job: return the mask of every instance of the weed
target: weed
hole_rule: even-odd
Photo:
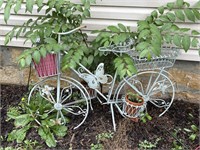
[[[97,135],[96,136],[97,143],[96,144],[92,143],[91,146],[91,150],[102,150],[104,148],[103,145],[102,143],[101,145],[101,142],[107,139],[112,139],[113,138],[113,134],[115,133],[111,132],[104,132],[106,133],[102,133]]]
[[[172,150],[183,150],[183,149],[182,145],[178,144],[179,143],[175,140],[174,139],[173,144]]]
[[[197,126],[193,124],[193,126],[192,124],[188,130],[188,128],[184,128],[184,130],[187,134],[188,135],[190,140],[193,141],[195,140],[198,134],[199,130]]]
[[[150,141],[145,140],[141,142],[140,142],[138,146],[139,146],[139,149],[146,149],[144,150],[149,149],[151,149],[156,148],[158,143],[161,139],[162,138],[157,138],[155,142],[154,143],[148,142]]]
[[[44,111],[49,110],[53,107],[39,95],[35,95],[31,98],[34,99],[30,101],[29,106],[27,103],[27,97],[22,98],[22,100],[18,106],[19,107],[11,107],[8,109],[7,116],[7,121],[12,120],[14,120],[14,127],[13,129],[8,135],[7,141],[15,141],[19,144],[23,143],[25,147],[29,149],[33,148],[36,144],[38,142],[34,141],[29,141],[26,137],[28,131],[32,128],[36,128],[36,129],[42,140],[44,140],[48,147],[55,147],[56,145],[56,141],[55,136],[62,137],[66,135],[67,131],[67,127],[59,123],[59,121],[57,120],[52,119],[54,115],[57,115],[55,113],[49,114]]]
[[[152,118],[147,112],[145,113],[141,113],[141,115],[140,120],[144,123],[146,123],[148,119],[150,122],[152,119]]]

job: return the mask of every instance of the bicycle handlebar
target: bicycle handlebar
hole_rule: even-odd
[[[85,26],[80,26],[72,30],[65,32],[55,32],[53,31],[54,34],[63,35],[67,35],[72,33],[80,29],[85,28],[87,27]]]

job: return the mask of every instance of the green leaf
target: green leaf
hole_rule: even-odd
[[[95,56],[91,55],[89,56],[87,61],[88,65],[91,65],[94,59],[94,57]]]
[[[26,10],[30,12],[31,13],[32,13],[34,2],[33,0],[26,0]]]
[[[148,49],[144,49],[140,54],[139,57],[141,58],[146,57],[149,52],[149,50]]]
[[[161,20],[157,19],[158,20],[155,20],[156,25],[161,26],[163,25],[163,22]]]
[[[172,23],[166,23],[162,26],[161,30],[164,31],[166,31],[170,29],[172,25]]]
[[[183,49],[187,52],[187,51],[190,47],[190,37],[188,35],[184,35],[183,39],[182,40],[182,45]]]
[[[199,21],[200,19],[200,13],[198,9],[194,9],[194,7],[192,10],[195,16]]]
[[[48,115],[49,114],[45,113],[43,114],[42,114],[41,118],[44,119],[48,117]]]
[[[58,42],[53,38],[46,38],[44,41],[47,43],[52,44],[56,44]]]
[[[171,43],[172,37],[170,34],[166,34],[165,36],[164,34],[164,38],[167,43]]]
[[[181,41],[182,39],[180,35],[176,34],[173,36],[173,42],[176,46],[181,47]]]
[[[19,61],[21,68],[24,68],[26,64],[26,62],[24,58],[20,59],[20,63]]]
[[[157,18],[158,14],[156,10],[155,10],[151,13],[151,17],[152,16],[155,18]]]
[[[195,16],[193,12],[193,11],[188,8],[184,9],[184,12],[188,19],[189,20],[195,22]]]
[[[127,70],[125,69],[121,70],[120,72],[118,71],[119,76],[120,74],[120,79],[122,79],[126,74]]]
[[[17,118],[20,114],[20,113],[17,107],[10,107],[8,111],[7,112],[7,116],[9,120],[12,119],[16,119],[16,116]]]
[[[137,44],[136,49],[138,51],[142,51],[142,50],[147,48],[149,45],[149,43],[145,42],[139,42],[141,43]]]
[[[65,126],[55,125],[57,126],[53,126],[52,129],[55,134],[60,137],[64,137],[67,133],[67,127]]]
[[[18,38],[20,34],[21,33],[23,28],[22,27],[20,28],[19,29],[16,34],[16,38]]]
[[[176,17],[182,21],[185,21],[185,16],[182,10],[175,10],[175,13]]]
[[[27,55],[25,60],[26,60],[27,67],[28,66],[31,64],[32,60],[32,57],[29,53],[28,57]]]
[[[199,8],[200,8],[200,1],[199,1],[195,3],[194,7]]]
[[[57,32],[55,33],[59,32],[60,28],[61,28],[59,24],[56,24],[55,29],[54,27],[54,32]]]
[[[118,23],[119,28],[123,31],[126,32],[127,31],[125,26],[121,23]]]
[[[105,39],[104,46],[104,47],[108,47],[110,44],[110,42],[106,40]]]
[[[0,0],[0,8],[1,8],[4,1],[5,0]]]
[[[153,37],[151,38],[155,38],[159,41],[161,41],[161,35],[160,31],[156,25],[152,24],[150,26],[150,30],[151,32]]]
[[[179,31],[182,32],[187,32],[191,29],[189,28],[180,28]]]
[[[195,125],[191,125],[191,129],[196,132],[198,131],[198,127]]]
[[[189,137],[190,140],[194,141],[196,139],[197,135],[195,134],[191,134]]]
[[[157,41],[159,40],[154,39],[151,41],[151,49],[153,53],[157,56],[159,56],[161,51],[161,43]],[[170,38],[169,40],[171,40]],[[171,36],[170,37],[171,39]]]
[[[189,133],[192,132],[190,129],[184,128],[184,131],[189,132]]]
[[[87,0],[84,5],[85,9],[89,9],[90,7],[90,1]]]
[[[159,13],[162,14],[164,13],[164,6],[162,6],[158,8]]]
[[[6,6],[4,12],[4,20],[6,23],[7,25],[7,22],[10,16],[11,5],[9,4],[7,5]]]
[[[197,44],[200,42],[196,39],[198,38],[193,38],[192,40],[192,44],[191,42],[192,47],[197,47]]]
[[[139,21],[137,22],[138,26],[138,30],[139,32],[145,29],[148,29],[149,27],[149,25],[147,21]]]
[[[112,40],[113,40],[114,44],[118,45],[119,44],[121,40],[121,36],[119,35],[115,35]]]
[[[43,5],[43,0],[37,0],[36,3],[38,7],[42,7]]]
[[[16,3],[14,10],[15,14],[16,13],[20,10],[21,6],[22,0],[18,0]]]
[[[55,147],[56,145],[56,141],[54,136],[51,132],[50,129],[44,126],[40,127],[39,126],[38,133],[43,140],[45,140],[45,144],[46,143],[48,147]]]
[[[7,45],[10,41],[10,37],[8,33],[5,37],[5,38],[4,44]]]
[[[167,7],[170,11],[171,10],[174,8],[174,3],[173,2],[169,2],[168,4],[167,2]]]
[[[49,44],[47,46],[46,44],[46,49],[50,54],[53,48],[53,45]]]
[[[21,115],[15,118],[14,125],[17,127],[23,127],[27,125],[30,121],[35,120],[28,114],[25,114]]]
[[[150,30],[146,29],[142,30],[139,34],[138,39],[142,39],[140,38],[146,39],[149,35],[150,37]]]
[[[182,8],[184,3],[183,4],[183,0],[176,0],[176,5],[178,8]]]
[[[41,55],[40,57],[40,53],[37,49],[35,52],[34,50],[33,57],[34,61],[37,63],[41,62],[40,61]]]
[[[191,35],[199,35],[200,33],[198,31],[194,30],[193,29],[191,33],[193,34]]]
[[[174,24],[172,25],[170,30],[174,32],[175,30],[175,32],[179,30],[179,27],[176,25]]]
[[[147,23],[152,23],[153,19],[153,17],[151,16],[147,16],[149,17],[146,17],[145,21],[149,22]]]
[[[169,18],[165,15],[162,15],[159,17],[161,21],[166,22],[170,22]]]
[[[48,129],[49,127],[53,127],[55,125],[55,121],[51,119],[49,120],[49,119],[46,119],[41,121],[42,126],[46,126]],[[43,114],[44,115],[44,114]],[[44,116],[43,117],[44,117]]]
[[[111,32],[115,32],[119,33],[121,31],[115,26],[109,26],[107,27]]]
[[[19,143],[20,143],[25,139],[27,131],[30,129],[30,125],[26,126],[17,130],[13,130],[12,132],[8,134],[8,139],[6,140],[11,141],[12,141],[16,140],[18,144]]]
[[[116,68],[124,61],[118,57],[114,60],[115,65],[115,69]]]
[[[41,47],[40,50],[40,52],[43,58],[46,57],[46,53],[47,53],[45,48],[43,47]]]
[[[84,9],[84,10],[83,14],[87,17],[90,17],[90,11],[88,9]]]
[[[166,14],[169,19],[173,22],[175,21],[175,15],[172,13],[169,12]]]
[[[133,65],[127,65],[128,70],[132,73],[130,74],[134,74],[138,72],[137,71],[136,67],[132,64]]]

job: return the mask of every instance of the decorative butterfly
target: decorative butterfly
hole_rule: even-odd
[[[85,80],[88,84],[89,87],[93,89],[97,89],[99,87],[99,83],[104,84],[106,84],[108,81],[108,77],[112,77],[111,78],[113,77],[107,74],[104,74],[104,63],[100,63],[97,67],[96,72],[95,70],[94,74],[82,73],[80,75],[81,78]]]

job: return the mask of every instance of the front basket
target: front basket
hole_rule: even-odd
[[[45,58],[41,58],[39,63],[38,64],[34,62],[34,66],[39,77],[47,77],[57,75],[57,59],[56,54],[47,54]]]

